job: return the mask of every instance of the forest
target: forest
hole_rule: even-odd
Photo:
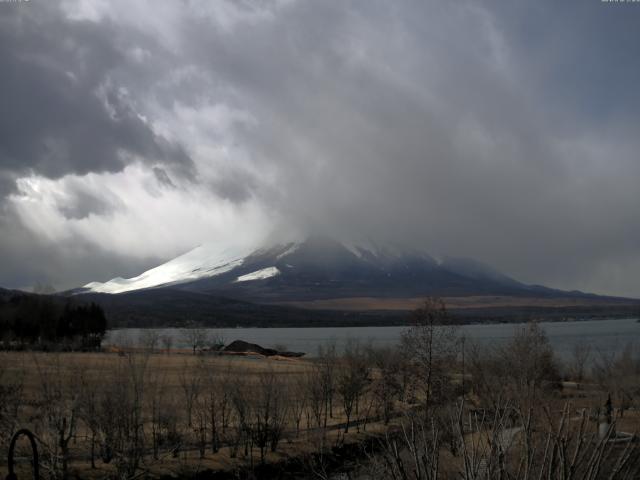
[[[74,303],[71,299],[53,296],[22,293],[0,296],[0,348],[7,350],[34,349],[41,350],[94,350],[99,349],[107,327],[107,320],[103,309],[97,304]]]

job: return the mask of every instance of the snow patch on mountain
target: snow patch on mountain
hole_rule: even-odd
[[[291,246],[277,256],[276,259],[278,260],[291,254],[298,250],[300,247],[301,243],[298,242],[290,244]]]
[[[263,269],[256,271],[240,276],[236,280],[236,282],[243,282],[250,281],[261,280],[269,278],[276,276],[280,274],[280,270],[276,267],[268,267]]]
[[[246,257],[254,250],[254,246],[237,246],[230,248],[226,248],[213,244],[204,244],[166,263],[145,272],[138,276],[127,279],[119,277],[104,283],[92,282],[83,287],[93,292],[116,294],[136,290],[187,282],[201,278],[215,276],[229,271],[243,264]]]
[[[376,247],[370,244],[358,243],[347,241],[343,241],[342,244],[344,247],[357,257],[361,258],[367,253],[371,255],[376,256]]]
[[[358,258],[364,260],[372,260],[374,261],[384,259],[389,260],[398,259],[410,255],[433,262],[433,258],[425,252],[417,250],[409,250],[399,245],[390,243],[386,244],[380,244],[368,239],[356,241],[350,240],[341,240],[342,246],[348,250]]]
[[[483,264],[469,259],[447,258],[438,261],[420,249],[404,249],[397,245],[380,244],[370,241],[336,241],[329,238],[313,237],[302,242],[247,244],[240,244],[230,248],[214,244],[204,244],[185,254],[132,278],[115,278],[105,283],[93,282],[88,284],[78,293],[95,292],[115,294],[137,290],[186,284],[197,281],[196,289],[210,290],[223,286],[231,288],[231,284],[239,284],[266,279],[281,275],[282,285],[295,281],[296,275],[318,275],[324,280],[327,271],[338,271],[340,275],[355,275],[356,281],[361,283],[363,274],[370,276],[371,288],[375,289],[380,273],[399,275],[399,282],[406,281],[403,276],[405,271],[420,278],[426,278],[426,288],[433,285],[433,280],[453,282],[447,275],[454,275],[475,281],[487,281],[515,288],[523,287],[518,282]],[[299,272],[292,277],[292,272]],[[454,287],[459,288],[459,281]]]

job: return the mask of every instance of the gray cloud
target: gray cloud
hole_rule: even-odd
[[[118,39],[121,33],[116,26],[108,23],[97,28],[92,22],[67,21],[58,7],[49,2],[36,2],[29,6],[3,5],[0,20],[0,60],[4,72],[0,77],[3,113],[0,119],[0,170],[5,172],[5,178],[33,171],[51,178],[59,177],[69,173],[108,172],[119,171],[136,158],[154,162],[180,165],[187,172],[191,167],[191,160],[183,148],[154,133],[135,108],[135,101],[113,82],[119,68],[126,66],[127,60]]]
[[[235,169],[230,169],[224,172],[220,178],[212,182],[210,186],[217,195],[221,198],[229,200],[234,203],[241,203],[246,201],[252,196],[252,191],[259,188],[257,184],[258,180],[252,175],[246,171]]]
[[[15,113],[0,120],[0,185],[32,169],[52,179],[68,173],[116,172],[138,157],[148,164],[158,184],[170,188],[154,191],[154,195],[192,195],[196,186],[211,190],[214,201],[253,205],[278,214],[285,224],[304,230],[321,230],[343,236],[367,236],[418,246],[439,255],[473,256],[525,281],[609,293],[640,296],[636,272],[640,262],[638,137],[640,96],[634,94],[640,79],[637,46],[640,42],[635,5],[594,2],[407,2],[301,2],[244,4],[170,3],[156,8],[154,19],[115,1],[107,13],[94,20],[69,20],[53,6],[20,13],[15,8],[2,20],[0,56],[14,74],[0,76],[0,91]],[[70,219],[109,215],[110,201],[96,191],[86,209],[65,211]],[[97,266],[86,267],[87,281],[96,278]],[[110,251],[113,258],[124,259],[123,251]]]
[[[172,188],[176,188],[175,184],[174,184],[169,176],[165,170],[159,167],[154,167],[152,170],[158,182],[162,185]]]
[[[98,196],[96,192],[92,192],[85,189],[77,189],[67,192],[66,198],[60,201],[58,205],[58,209],[66,219],[73,220],[79,220],[84,219],[92,215],[107,215],[111,213],[118,207],[123,208],[117,201],[110,201],[103,197]]]
[[[87,284],[87,279],[96,278],[103,281],[119,276],[135,276],[140,272],[158,264],[161,259],[151,256],[141,258],[123,255],[116,255],[107,249],[86,241],[82,238],[70,238],[66,241],[53,244],[46,239],[35,235],[27,228],[21,222],[15,215],[6,212],[0,218],[0,256],[2,263],[0,270],[0,285],[5,288],[14,288],[29,289],[39,284],[52,285],[57,291]]]

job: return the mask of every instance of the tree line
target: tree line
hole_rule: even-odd
[[[40,349],[71,349],[94,350],[99,348],[107,328],[107,320],[103,309],[95,303],[85,304],[75,303],[71,300],[52,296],[18,293],[0,298],[0,348],[9,349],[33,348]]]

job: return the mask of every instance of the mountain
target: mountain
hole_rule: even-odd
[[[214,245],[202,245],[168,262],[129,279],[117,278],[104,283],[93,282],[68,293],[102,305],[113,325],[132,326],[184,325],[198,323],[213,326],[284,326],[396,324],[406,322],[406,312],[413,309],[427,296],[443,296],[451,311],[463,321],[510,321],[534,318],[562,319],[637,314],[638,301],[590,294],[574,291],[568,292],[535,285],[527,285],[475,260],[463,258],[445,258],[439,261],[423,251],[402,249],[395,246],[337,241],[326,237],[316,236],[299,241],[274,244],[260,248],[241,246],[230,249],[221,249]]]
[[[566,292],[524,284],[490,267],[471,259],[449,258],[439,261],[424,252],[393,247],[341,242],[325,237],[310,237],[303,241],[278,244],[259,249],[243,248],[223,250],[211,245],[204,245],[131,279],[116,278],[105,283],[93,282],[74,293],[118,293],[170,287],[175,290],[210,294],[262,303],[296,302],[358,297],[393,298],[408,298],[431,295],[452,297],[497,295],[504,296],[585,296],[579,292]]]

